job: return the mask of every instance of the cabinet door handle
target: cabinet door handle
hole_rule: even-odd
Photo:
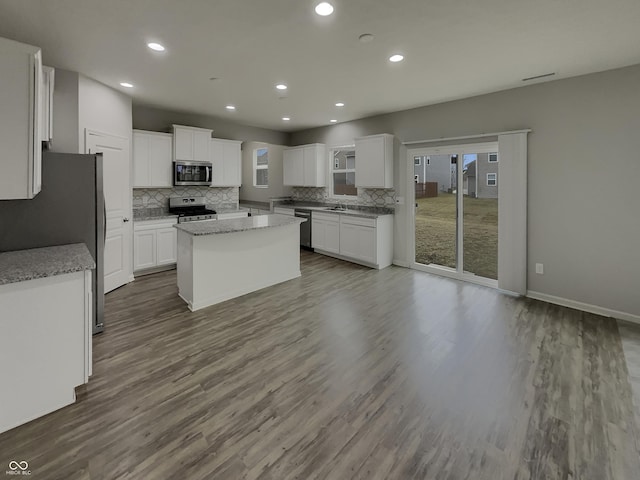
[[[123,219],[124,224],[125,223],[129,222],[129,218],[125,217]]]

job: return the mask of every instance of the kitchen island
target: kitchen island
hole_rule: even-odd
[[[177,278],[179,295],[188,305],[189,309],[193,311],[262,289],[300,276],[300,225],[305,219],[280,215],[263,215],[236,219],[190,222],[175,225],[178,231]]]

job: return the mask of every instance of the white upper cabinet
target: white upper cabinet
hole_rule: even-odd
[[[301,148],[283,149],[283,185],[292,186],[301,186],[304,184],[303,159],[303,152]]]
[[[42,149],[40,128],[41,124],[41,109],[42,71],[41,52],[39,48],[0,38],[0,163],[2,170],[0,177],[0,200],[13,199],[31,199],[41,191],[41,161]]]
[[[172,161],[172,135],[163,133],[133,130],[133,188],[139,188],[146,187],[167,188],[172,186],[172,174],[173,170]]]
[[[174,160],[209,162],[209,154],[212,130],[186,126],[177,125],[173,125],[174,133]]]
[[[44,142],[51,142],[53,139],[53,98],[55,82],[55,71],[53,67],[42,66],[41,107],[41,124],[40,128],[41,134],[41,140]]]
[[[212,187],[235,187],[241,185],[241,141],[228,140],[222,139],[210,139],[210,160],[212,164]]]
[[[393,188],[393,136],[389,134],[380,134],[355,139],[355,148],[356,164],[355,181],[356,187],[373,188]]]
[[[322,187],[326,186],[326,174],[327,159],[326,146],[323,144],[311,144],[301,146],[286,148],[283,152],[283,184],[289,186]]]

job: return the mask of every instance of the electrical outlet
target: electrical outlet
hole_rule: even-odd
[[[542,263],[536,263],[535,270],[536,268],[536,274],[540,274],[540,275],[544,274],[544,268]]]
[[[400,205],[404,205],[405,201],[404,197],[400,196],[396,197],[396,204]]]

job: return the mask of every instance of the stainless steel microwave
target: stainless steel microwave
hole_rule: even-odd
[[[211,186],[212,178],[212,163],[208,162],[180,161],[174,161],[174,169],[173,182],[174,186],[189,186],[198,185]]]

